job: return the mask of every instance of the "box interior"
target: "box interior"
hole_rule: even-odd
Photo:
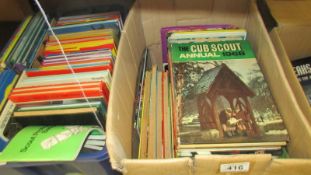
[[[145,47],[149,47],[153,62],[161,64],[160,27],[179,25],[202,24],[233,24],[239,27],[244,28],[248,31],[248,40],[250,41],[277,105],[288,131],[291,139],[288,146],[290,156],[294,158],[304,158],[311,157],[311,149],[304,149],[311,146],[311,131],[308,123],[299,107],[294,94],[290,92],[290,87],[278,58],[254,1],[244,0],[235,0],[233,4],[231,0],[198,0],[194,2],[185,0],[161,0],[157,1],[139,0],[135,4],[129,13],[121,38],[119,47],[117,60],[115,65],[107,117],[107,145],[110,156],[110,160],[113,168],[121,170],[128,173],[123,166],[134,164],[137,169],[140,164],[148,167],[147,165],[159,167],[163,160],[150,160],[151,162],[144,160],[127,160],[132,158],[132,128],[133,110],[137,72],[141,56]],[[272,158],[267,155],[263,156],[251,155],[244,158],[246,160],[266,161]],[[186,158],[176,162],[176,166],[182,164],[188,164],[192,161]],[[173,159],[170,161],[176,161],[177,159]],[[168,159],[167,163],[171,163]]]
[[[311,15],[310,11],[311,5],[311,1],[307,0],[266,0],[269,7],[272,15],[276,21],[277,21],[278,25],[275,30],[277,31],[287,53],[288,57],[291,61],[306,57],[311,56]]]
[[[310,105],[302,87],[293,69],[293,67],[290,59],[287,53],[279,34],[278,29],[274,28],[270,33],[270,37],[272,41],[275,46],[276,51],[278,55],[283,68],[285,72],[287,77],[287,81],[290,82],[292,92],[295,96],[299,105],[307,120],[311,123],[311,118],[309,117],[311,113],[311,110]]]

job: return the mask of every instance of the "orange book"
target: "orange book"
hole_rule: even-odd
[[[54,90],[58,90],[63,89],[63,90],[68,89],[70,89],[78,87],[88,88],[92,87],[97,86],[99,82],[95,82],[96,81],[92,82],[81,82],[80,84],[77,82],[71,83],[55,84],[39,86],[30,86],[24,87],[14,88],[11,94],[16,94],[31,93],[40,92],[50,90],[50,91]]]
[[[12,102],[17,103],[26,103],[35,102],[50,101],[54,101],[66,99],[74,99],[86,97],[88,98],[101,97],[105,98],[105,93],[103,89],[105,89],[105,83],[101,82],[97,82],[97,86],[96,84],[91,87],[88,87],[78,86],[68,89],[47,89],[44,91],[38,91],[23,93],[12,93],[9,98]]]

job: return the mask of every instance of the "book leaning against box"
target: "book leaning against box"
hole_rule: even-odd
[[[230,40],[226,39],[225,41],[220,40],[206,41],[200,42],[196,40],[188,41],[185,43],[171,41],[169,44],[169,56],[172,82],[173,86],[174,111],[177,128],[177,155],[189,155],[188,152],[201,154],[205,149],[208,153],[215,154],[218,152],[251,151],[255,152],[259,150],[279,150],[286,145],[289,138],[281,116],[277,109],[267,83],[261,71],[251,47],[247,40]]]

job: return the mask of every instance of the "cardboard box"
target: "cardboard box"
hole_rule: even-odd
[[[270,33],[270,36],[274,45],[279,58],[287,78],[287,80],[291,87],[291,91],[290,93],[294,94],[298,105],[301,111],[310,124],[311,126],[311,110],[310,105],[298,80],[292,66],[291,61],[292,61],[309,56],[311,56],[311,15],[310,11],[311,5],[311,0],[298,0],[294,1],[286,0],[268,0],[267,5],[270,11],[272,18],[276,21],[276,25]]]
[[[144,0],[137,0],[130,11],[125,24],[119,46],[118,57],[115,65],[107,117],[107,145],[111,160],[112,167],[128,175],[167,175],[176,174],[180,175],[201,174],[224,174],[222,168],[226,164],[232,167],[236,166],[242,163],[244,172],[238,170],[238,174],[309,174],[311,171],[311,160],[305,159],[311,157],[311,132],[309,125],[300,108],[295,97],[291,90],[291,87],[281,63],[276,53],[254,1],[248,0],[195,0],[191,1],[187,0],[160,0],[156,1]],[[289,152],[291,159],[272,159],[270,155],[203,156],[199,156],[194,158],[185,158],[149,160],[142,160],[132,159],[132,128],[133,110],[135,95],[135,91],[137,72],[141,56],[145,47],[149,47],[152,58],[155,63],[161,63],[160,28],[166,26],[198,24],[222,24],[224,23],[233,24],[248,30],[248,39],[251,43],[254,51],[265,75],[280,112],[288,129],[291,140],[288,146]],[[248,169],[244,165],[246,164],[250,165]]]

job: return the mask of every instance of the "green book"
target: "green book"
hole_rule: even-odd
[[[71,161],[76,159],[83,146],[89,135],[97,135],[99,134],[104,135],[104,132],[99,128],[95,126],[28,126],[19,131],[0,154],[0,162],[30,162],[53,161]]]

